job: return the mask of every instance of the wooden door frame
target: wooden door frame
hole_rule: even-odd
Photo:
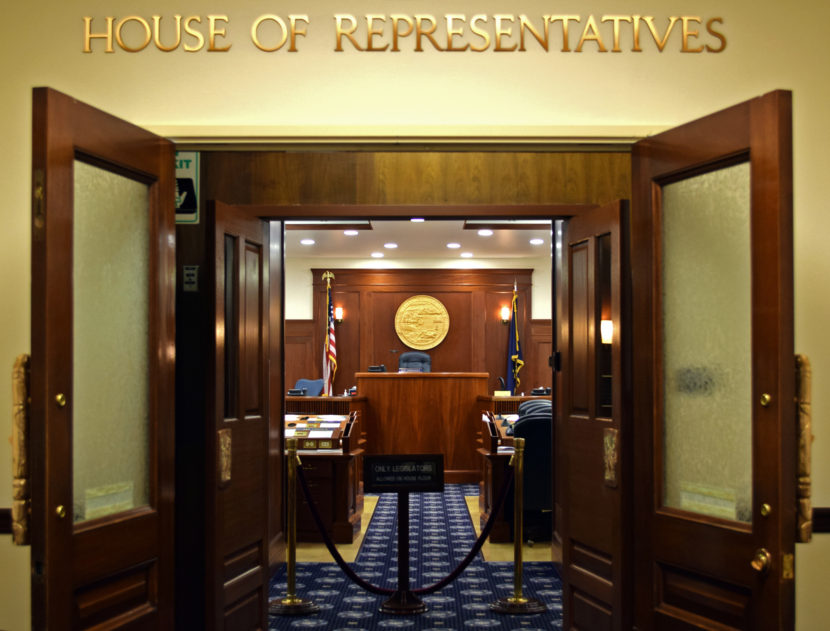
[[[232,204],[237,208],[264,221],[281,221],[304,219],[408,219],[412,217],[423,217],[427,219],[486,219],[490,218],[533,219],[567,220],[581,215],[599,207],[599,204],[375,204],[355,204]],[[557,252],[551,251],[551,289],[552,311],[551,326],[553,330],[552,339],[555,347],[558,339],[555,333],[558,324],[556,287],[557,283]],[[278,409],[281,418],[284,402],[282,397],[277,397],[272,393],[272,416]],[[551,381],[554,398],[557,393],[557,371],[551,366]],[[279,318],[281,324],[285,319],[285,299],[281,303]],[[552,431],[551,452],[555,454],[556,431]],[[556,479],[554,469],[553,500],[556,506]],[[285,393],[284,368],[279,374],[282,381],[282,393]],[[280,425],[279,436],[280,450],[283,440],[283,429]],[[554,531],[560,512],[554,510]],[[558,555],[552,551],[552,561],[559,561]],[[284,293],[284,270],[280,281]],[[271,313],[272,327],[277,314]],[[280,538],[271,536],[272,545]],[[279,507],[280,516],[284,511],[284,506]],[[272,334],[271,339],[283,339]],[[271,278],[272,290],[276,279]],[[276,358],[272,347],[272,361]],[[275,237],[272,225],[271,238]],[[280,453],[280,463],[284,454]],[[284,247],[281,251],[284,258]]]

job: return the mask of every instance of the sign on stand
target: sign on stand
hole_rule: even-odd
[[[364,491],[377,493],[390,492],[443,492],[444,488],[443,461],[443,454],[419,454],[411,455],[395,454],[393,455],[365,455],[363,459],[364,463]]]

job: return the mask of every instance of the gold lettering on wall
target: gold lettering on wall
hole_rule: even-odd
[[[226,38],[226,32],[224,28],[217,28],[216,23],[221,21],[227,23],[228,19],[227,15],[209,15],[209,46],[208,50],[214,52],[227,52],[231,47],[230,43],[225,47],[218,47],[216,44],[216,38],[219,37]]]
[[[336,24],[336,42],[335,51],[339,52],[343,52],[342,41],[344,34],[347,38],[357,50],[363,50],[353,36],[353,34],[357,28],[357,21],[353,15],[347,14],[337,14],[334,16]],[[344,20],[348,20],[350,22],[350,26],[344,31],[343,24]]]
[[[139,16],[127,16],[118,22],[115,33],[117,45],[127,52],[138,52],[147,47],[152,40],[152,34],[150,26],[147,21]],[[133,47],[126,45],[121,34],[124,26],[132,22],[141,26],[144,34],[140,44]]]
[[[720,53],[726,48],[726,39],[723,34],[715,30],[712,25],[715,23],[723,23],[723,19],[719,17],[708,19],[706,26],[709,33],[719,40],[721,44],[719,48],[712,48],[707,43],[706,48],[707,52]]]
[[[267,14],[259,17],[255,20],[251,28],[251,37],[254,44],[257,48],[265,52],[274,52],[278,50],[284,45],[288,38],[288,29],[285,22],[280,16],[272,14]],[[259,33],[260,26],[266,22],[275,22],[279,27],[280,31],[280,35],[277,39],[276,43],[269,46],[263,44],[260,38]]]
[[[560,51],[564,53],[613,52],[675,51],[685,53],[721,53],[727,45],[723,18],[694,15],[655,16],[614,14],[604,15],[555,14],[536,16],[509,13],[479,14],[448,13],[438,16],[430,14],[368,13],[359,17],[350,13],[332,14],[334,25],[334,52],[486,52]],[[229,52],[234,45],[231,36],[231,19],[228,14],[148,16],[134,14],[121,18],[83,16],[82,52],[138,53],[153,47],[161,52]],[[263,52],[272,53],[282,50],[299,53],[299,38],[307,39],[313,35],[309,17],[304,14],[262,14],[250,23],[250,45]]]
[[[599,52],[607,52],[607,49],[603,43],[595,21],[594,16],[590,16],[583,31],[583,33],[575,50],[575,52],[582,52],[583,45],[585,41],[594,41],[597,43]]]
[[[102,33],[92,33],[92,17],[84,17],[84,45],[83,52],[89,53],[91,50],[90,44],[92,39],[100,38],[105,39],[107,43],[105,52],[110,53],[114,52],[112,44],[112,31],[114,19],[113,17],[106,17],[106,31]]]

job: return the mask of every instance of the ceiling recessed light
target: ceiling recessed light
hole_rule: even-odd
[[[372,254],[371,252],[371,257],[376,258],[382,258],[384,257],[384,253],[380,252],[373,252]]]
[[[346,236],[355,236],[359,234],[359,231],[350,229],[349,230],[345,230],[343,234]]]
[[[478,235],[481,236],[486,237],[491,236],[493,235],[493,231],[491,229],[485,228],[481,228],[483,229],[478,230]]]
[[[451,243],[447,243],[446,247],[452,249],[457,249],[461,247],[462,246],[458,243],[452,242]]]
[[[393,242],[389,242],[384,244],[384,248],[389,249],[394,249],[398,247],[398,244]]]
[[[424,222],[425,220],[424,218],[418,217],[414,217],[409,221],[414,222]]]
[[[529,241],[530,244],[535,245],[540,245],[544,244],[544,239],[540,238],[534,238]]]
[[[306,238],[307,239],[303,239],[300,241],[301,245],[308,246],[316,244],[314,239]]]
[[[471,258],[473,257],[473,253],[471,252],[463,252],[459,255],[463,258]]]

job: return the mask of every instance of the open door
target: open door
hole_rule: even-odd
[[[208,235],[208,258],[213,268],[209,288],[213,291],[210,366],[208,379],[212,381],[207,414],[206,487],[207,629],[240,630],[267,629],[269,562],[269,369],[269,291],[270,227],[268,223],[233,206],[215,202],[210,204],[206,218]]]
[[[565,629],[617,630],[630,628],[631,613],[630,598],[629,496],[631,489],[630,460],[627,454],[631,440],[629,407],[630,393],[628,357],[627,209],[622,201],[584,213],[568,221],[563,259],[562,310],[559,345],[562,355],[562,421],[556,461],[562,508],[562,568]]]
[[[637,143],[634,148],[634,201],[632,221],[634,304],[634,347],[636,442],[636,626],[641,629],[792,629],[794,620],[795,440],[793,318],[791,94],[779,90]]]
[[[170,142],[53,90],[38,87],[33,94],[33,175],[31,368],[32,552],[32,628],[173,628],[174,452],[174,149]]]

